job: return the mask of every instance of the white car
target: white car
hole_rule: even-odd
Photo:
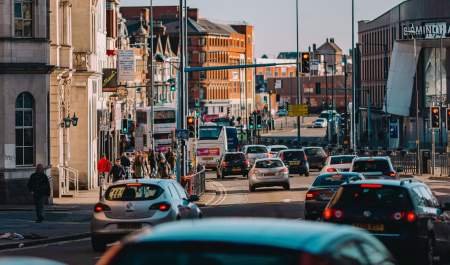
[[[331,156],[326,159],[325,165],[322,169],[321,171],[322,173],[343,172],[347,172],[350,170],[353,160],[357,157],[354,155],[334,155],[336,156]]]
[[[266,159],[258,159],[253,166],[249,173],[249,188],[250,192],[254,192],[256,188],[261,187],[265,187],[282,186],[286,190],[290,190],[289,171],[285,164],[278,158],[268,158]]]
[[[269,152],[266,146],[264,145],[246,145],[243,149],[243,153],[245,154],[246,158],[249,162],[252,166],[257,159],[269,158]]]
[[[287,150],[288,148],[287,146],[283,145],[271,145],[267,147],[268,150],[271,156],[272,157],[278,156],[277,155],[278,153],[283,150]]]
[[[320,118],[316,120],[313,123],[313,128],[326,128],[328,124],[327,120],[324,118]]]

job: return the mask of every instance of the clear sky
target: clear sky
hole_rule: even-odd
[[[189,6],[199,8],[200,16],[221,22],[245,21],[255,26],[255,39],[256,57],[266,54],[273,58],[281,51],[295,50],[296,45],[295,38],[295,0],[187,0]],[[299,0],[300,10],[300,47],[304,50],[313,43],[322,44],[327,37],[334,37],[337,44],[347,52],[351,45],[351,0]],[[356,20],[372,20],[404,0],[355,0],[355,8]],[[121,0],[122,6],[133,5],[149,5],[150,0]],[[154,5],[174,5],[180,2],[176,0],[153,0]]]

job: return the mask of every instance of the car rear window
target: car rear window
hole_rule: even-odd
[[[352,162],[355,157],[353,156],[340,156],[338,157],[332,157],[330,161],[330,164],[334,165],[335,164],[347,164],[352,163]]]
[[[273,147],[272,149],[271,147],[271,152],[278,152],[282,150],[285,150],[287,148],[283,147]]]
[[[331,208],[348,209],[374,209],[397,210],[406,210],[411,209],[411,201],[406,189],[401,187],[380,185],[376,184],[363,184],[359,185],[352,185],[341,187],[336,194],[331,203]]]
[[[268,152],[266,147],[260,146],[251,146],[247,148],[247,153],[266,153]]]
[[[302,151],[286,151],[282,153],[282,157],[284,161],[303,161],[305,157],[305,153]]]
[[[159,197],[163,193],[163,189],[160,187],[155,185],[151,185],[136,183],[127,184],[117,185],[109,187],[105,193],[105,199],[109,201],[138,201],[153,200]]]
[[[223,158],[227,161],[236,161],[245,160],[245,155],[243,154],[225,154],[225,158]]]
[[[324,151],[322,149],[318,148],[307,148],[309,149],[305,149],[306,155],[311,156],[321,156],[325,155]]]
[[[389,161],[385,160],[362,160],[360,161],[355,161],[353,165],[353,171],[356,172],[380,172],[384,173],[390,171]]]
[[[282,162],[279,160],[262,160],[264,161],[259,161],[255,164],[255,168],[274,168],[282,167],[284,166]]]
[[[361,180],[362,178],[356,174],[323,174],[318,176],[312,185],[312,186],[316,187],[335,186],[339,186],[343,183],[351,179],[354,180]]]

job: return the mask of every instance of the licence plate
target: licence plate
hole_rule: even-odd
[[[211,157],[204,157],[203,160],[209,161],[214,159]]]
[[[235,167],[231,170],[234,172],[235,172],[242,170],[238,167]]]
[[[382,232],[386,229],[385,228],[383,224],[353,224],[353,226],[364,229],[369,231],[376,232]]]
[[[289,162],[289,165],[295,166],[296,165],[300,165],[300,162]]]
[[[119,229],[128,229],[132,230],[136,229],[140,229],[142,228],[142,224],[138,223],[119,223],[118,226]]]

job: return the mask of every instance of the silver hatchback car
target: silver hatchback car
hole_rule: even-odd
[[[249,173],[249,189],[251,193],[258,187],[266,187],[281,186],[288,191],[290,189],[289,172],[288,168],[284,164],[279,158],[268,158],[264,159],[259,159],[255,161],[255,163]]]
[[[93,216],[91,223],[91,240],[93,249],[97,251],[103,251],[106,247],[106,245],[120,239],[127,234],[136,230],[146,227],[151,227],[161,223],[183,219],[193,219],[202,217],[202,212],[193,202],[198,200],[198,196],[194,196],[188,197],[185,191],[179,183],[173,180],[159,179],[140,179],[138,180],[128,180],[116,182],[107,189],[101,199],[94,207]]]

